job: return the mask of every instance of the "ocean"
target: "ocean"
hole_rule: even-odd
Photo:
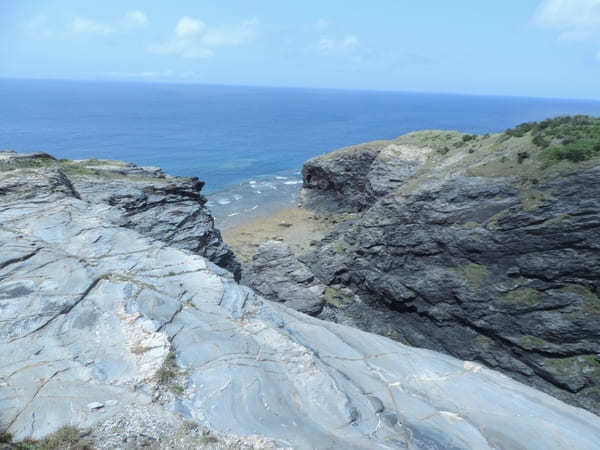
[[[67,81],[9,80],[0,81],[0,148],[22,151],[45,151],[57,157],[78,159],[91,157],[121,159],[144,165],[155,165],[174,175],[197,176],[206,182],[206,191],[211,192],[259,176],[297,168],[308,158],[340,147],[377,139],[393,138],[409,131],[424,129],[453,129],[471,133],[497,132],[525,121],[537,120],[561,114],[584,114],[600,115],[600,102],[507,97],[471,96],[387,92],[220,86]]]
[[[237,214],[231,204],[252,193],[254,200],[243,204],[252,209],[267,192],[282,191],[291,198],[299,186],[299,170],[306,159],[340,147],[378,139],[389,139],[413,130],[428,129],[449,129],[472,133],[498,132],[522,122],[566,114],[600,115],[600,102],[596,101],[390,92],[202,85],[152,84],[115,82],[18,80],[0,79],[0,148],[21,151],[43,151],[60,158],[81,159],[91,157],[126,160],[137,164],[158,166],[171,175],[196,176],[206,182],[205,191],[218,215]]]

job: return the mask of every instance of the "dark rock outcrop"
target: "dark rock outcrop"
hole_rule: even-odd
[[[301,258],[321,281],[333,289],[343,288],[351,293],[330,318],[381,333],[412,345],[438,350],[465,359],[476,360],[571,403],[600,414],[600,163],[597,156],[575,164],[565,160],[549,161],[546,150],[533,146],[531,133],[512,137],[506,134],[474,138],[447,132],[423,132],[406,135],[396,140],[341,150],[306,162],[303,171],[305,196],[312,205],[327,211],[337,202],[342,209],[362,212],[357,219],[344,224],[320,242],[316,251]]]
[[[21,172],[36,170],[29,175],[29,185],[0,187],[14,196],[19,188],[26,195],[38,195],[32,184],[54,180],[50,195],[63,190],[68,195],[94,203],[108,204],[119,212],[113,218],[116,224],[133,229],[144,235],[157,239],[177,248],[184,249],[203,256],[234,274],[235,279],[239,280],[241,273],[240,265],[232,251],[223,243],[220,232],[214,227],[214,220],[206,206],[206,198],[200,193],[204,183],[195,178],[165,176],[161,169],[154,167],[139,167],[129,163],[94,159],[77,161],[58,160],[44,153],[22,154],[11,152],[2,152],[0,160],[0,168],[14,174],[15,185],[21,183],[25,175]],[[35,176],[43,172],[48,178]],[[38,191],[48,192],[47,188]]]
[[[304,264],[297,260],[288,246],[280,241],[267,241],[259,247],[251,265],[244,274],[244,281],[248,280],[247,284],[264,297],[270,300],[282,302],[287,306],[299,311],[312,315],[318,315],[323,310],[325,287]]]

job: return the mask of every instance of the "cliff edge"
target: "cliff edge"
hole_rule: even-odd
[[[322,298],[328,307],[321,317],[380,333],[405,343],[480,362],[575,405],[600,413],[600,147],[600,120],[579,115],[523,124],[500,134],[479,136],[443,131],[426,131],[411,133],[390,141],[382,141],[339,150],[307,161],[303,169],[305,204],[330,215],[350,212],[340,225],[301,259],[327,288]]]
[[[594,449],[600,438],[600,418],[586,411],[566,404],[478,364],[428,350],[412,348],[384,337],[316,319],[263,299],[249,289],[237,284],[232,275],[191,249],[183,248],[177,238],[152,235],[157,229],[152,217],[163,227],[162,208],[129,224],[128,210],[89,194],[89,181],[81,181],[68,170],[44,167],[34,168],[30,167],[0,171],[0,432],[1,440],[44,439],[42,445],[57,447],[60,439],[84,439],[92,448],[316,448],[495,449],[499,448]],[[168,188],[142,192],[141,203],[152,206],[156,195],[171,195]],[[110,194],[113,178],[95,180],[94,192]],[[130,205],[137,193],[116,203]]]

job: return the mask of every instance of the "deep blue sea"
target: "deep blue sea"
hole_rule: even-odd
[[[424,129],[453,129],[471,133],[497,132],[522,122],[564,114],[583,114],[600,115],[600,102],[508,97],[474,96],[388,92],[221,86],[68,81],[4,80],[0,81],[0,148],[21,151],[45,151],[57,157],[78,159],[90,157],[120,159],[143,165],[155,165],[174,175],[197,176],[207,183],[205,189],[210,192],[262,175],[300,167],[306,159],[339,147],[377,139],[393,138],[409,131]]]

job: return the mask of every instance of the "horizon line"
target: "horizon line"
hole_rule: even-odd
[[[391,93],[396,94],[427,95],[436,95],[478,97],[510,98],[521,99],[557,100],[566,101],[579,101],[595,103],[600,103],[600,98],[566,97],[535,96],[529,95],[501,94],[488,94],[461,92],[406,90],[363,88],[317,87],[309,86],[273,85],[249,84],[227,84],[204,82],[198,81],[186,82],[154,80],[144,80],[136,79],[132,80],[124,79],[109,79],[101,78],[97,79],[75,78],[52,78],[30,77],[13,77],[0,75],[0,80],[25,81],[73,82],[119,83],[132,84],[154,85],[199,86],[207,86],[237,88],[285,89],[354,92]]]

